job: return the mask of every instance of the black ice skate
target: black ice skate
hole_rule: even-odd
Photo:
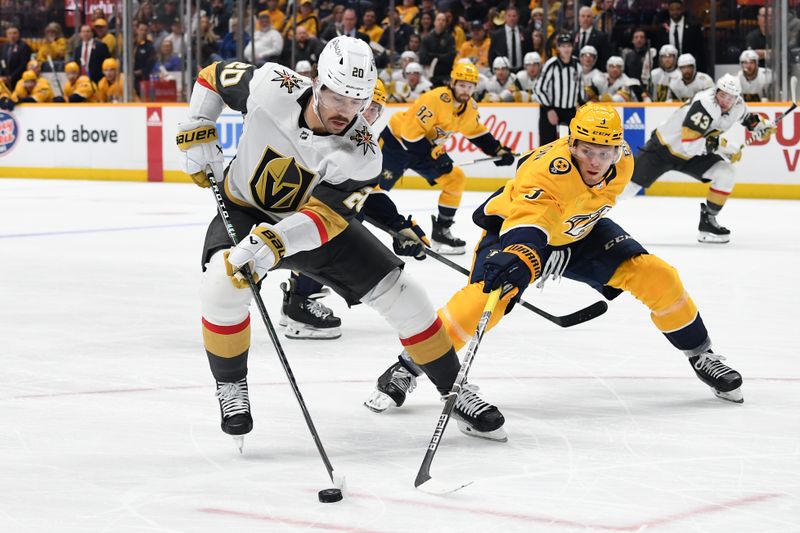
[[[293,339],[335,339],[341,336],[341,320],[333,314],[333,311],[317,300],[330,293],[328,289],[323,289],[320,293],[316,293],[306,297],[298,295],[295,291],[293,279],[279,285],[284,293],[279,326],[285,326],[284,336]]]
[[[725,400],[737,403],[743,403],[743,395],[741,390],[742,378],[738,372],[721,362],[726,359],[710,350],[700,355],[688,358],[698,378],[710,387],[716,396]]]
[[[216,382],[216,396],[220,404],[221,422],[221,429],[227,434],[232,435],[240,452],[242,452],[244,436],[252,430],[253,420],[250,411],[250,406],[247,381],[245,377],[235,382]]]
[[[410,394],[416,386],[416,375],[399,361],[391,366],[378,378],[375,389],[364,405],[374,412],[380,413],[393,406],[398,407],[402,406],[405,401],[407,394]]]
[[[459,428],[466,435],[504,442],[507,442],[507,435],[503,427],[505,420],[499,409],[480,398],[477,393],[478,387],[470,384],[465,384],[458,396],[453,414]]]
[[[728,243],[730,240],[730,230],[720,225],[716,219],[716,215],[711,213],[705,203],[701,203],[701,209],[700,220],[698,228],[698,242],[707,243]]]
[[[434,250],[443,255],[460,255],[465,254],[465,248],[466,242],[453,236],[449,228],[454,224],[454,220],[443,220],[432,215],[432,230],[430,238],[432,247]]]

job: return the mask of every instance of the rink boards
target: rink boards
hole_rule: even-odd
[[[12,113],[0,112],[0,177],[15,177],[170,182],[190,182],[189,178],[180,170],[180,154],[174,143],[178,122],[184,119],[188,108],[185,104],[41,104],[20,106]],[[777,133],[768,142],[755,143],[745,148],[742,161],[736,164],[737,176],[736,197],[800,199],[800,113],[795,113],[780,123]],[[481,118],[492,133],[504,143],[520,153],[537,147],[539,107],[535,104],[480,104]],[[645,143],[654,128],[667,119],[677,108],[678,104],[617,104],[625,126],[625,138],[635,151]],[[491,162],[464,166],[468,190],[494,190],[513,175],[513,167],[495,167]],[[679,196],[705,196],[707,186],[677,172],[670,172],[649,189],[648,194]],[[242,133],[242,119],[238,113],[226,109],[218,121],[219,138],[227,159],[233,156]],[[483,157],[482,153],[459,135],[453,135],[444,146],[456,163]],[[788,107],[786,103],[751,104],[751,109],[774,119]],[[406,188],[428,188],[427,184],[411,172],[398,186]],[[732,142],[742,144],[745,140],[745,130],[738,125],[724,135]],[[380,130],[391,114],[403,110],[405,105],[390,105],[377,125]]]

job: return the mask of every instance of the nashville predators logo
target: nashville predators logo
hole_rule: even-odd
[[[363,155],[366,155],[368,150],[374,154],[375,152],[376,143],[374,142],[372,134],[367,126],[363,126],[361,129],[357,129],[354,134],[349,139],[357,143],[357,147],[363,148]]]
[[[551,162],[549,169],[550,173],[555,174],[564,174],[568,173],[571,169],[571,164],[565,158],[559,157]]]
[[[268,146],[255,171],[250,183],[250,188],[255,204],[264,210],[277,213],[290,212],[296,211],[313,181],[315,174],[299,164],[293,157],[285,157]]]
[[[593,213],[585,214],[578,214],[573,216],[564,222],[570,226],[564,233],[576,238],[580,237],[590,230],[612,207],[611,205],[605,205]]]
[[[299,87],[301,83],[301,80],[291,72],[285,70],[280,71],[276,71],[277,77],[271,79],[271,81],[280,82],[280,87],[287,89],[288,94],[292,94],[293,90]]]

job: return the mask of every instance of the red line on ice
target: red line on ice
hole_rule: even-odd
[[[376,533],[376,530],[367,530],[349,527],[302,520],[272,516],[265,514],[254,513],[212,508],[202,508],[198,510],[204,513],[233,516],[258,520],[310,527],[316,529],[321,529],[339,531],[344,531],[358,533]]]

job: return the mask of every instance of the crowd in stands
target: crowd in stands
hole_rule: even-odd
[[[391,102],[409,102],[431,88],[445,84],[454,62],[472,61],[482,74],[476,98],[494,102],[538,102],[536,85],[546,62],[562,57],[580,64],[582,100],[619,101],[681,101],[713,83],[713,60],[710,56],[705,2],[606,0],[569,0],[548,2],[547,14],[538,0],[397,0],[394,12],[388,9],[389,2],[361,0],[250,0],[246,4],[241,59],[259,65],[274,61],[312,74],[324,43],[338,35],[350,35],[371,45]],[[40,2],[36,10],[1,11],[0,106],[29,102],[115,102],[123,99],[121,15],[98,7],[90,13],[67,13],[60,2]],[[132,71],[136,99],[147,99],[141,92],[142,82],[177,79],[190,61],[190,76],[215,61],[237,58],[238,12],[235,0],[205,0],[199,12],[192,1],[192,17],[182,17],[177,0],[140,1],[133,20]],[[742,65],[739,74],[749,100],[766,99],[773,78],[764,63],[770,59],[771,9],[739,6],[732,0],[720,2],[720,15],[735,23],[719,26],[725,46],[719,46],[717,58]],[[800,20],[791,12],[787,25],[790,48],[800,47]],[[57,74],[55,87],[41,75],[42,71]]]

